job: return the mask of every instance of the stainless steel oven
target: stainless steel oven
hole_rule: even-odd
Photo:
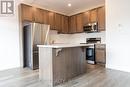
[[[101,43],[101,38],[87,38],[86,41],[87,44],[95,44],[93,46],[90,46],[86,48],[86,59],[89,64],[95,64],[96,63],[95,58],[95,45],[97,43]]]

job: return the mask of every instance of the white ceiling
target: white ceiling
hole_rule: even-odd
[[[42,7],[46,9],[53,10],[53,11],[61,13],[67,15],[72,15],[76,13],[78,13],[85,10],[95,7],[100,6],[105,4],[105,0],[23,0],[24,2],[38,6]],[[69,4],[67,3],[71,3],[73,5],[70,7],[66,6]]]

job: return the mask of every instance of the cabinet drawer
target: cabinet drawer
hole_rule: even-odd
[[[95,51],[96,63],[100,63],[105,64],[106,62],[106,48],[105,44],[96,44],[95,47]]]
[[[106,45],[104,44],[96,44],[95,47],[97,49],[105,49],[106,47]]]

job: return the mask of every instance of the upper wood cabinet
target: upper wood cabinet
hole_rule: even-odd
[[[90,22],[97,22],[97,9],[93,9],[91,10],[90,11]]]
[[[51,30],[55,29],[55,23],[54,19],[55,17],[55,13],[53,12],[49,12],[48,17],[49,15],[49,23]]]
[[[87,11],[83,13],[83,25],[88,25],[86,24],[90,23],[90,11]]]
[[[65,16],[62,16],[61,21],[61,33],[66,34],[68,33],[68,25],[69,17]]]
[[[43,18],[43,23],[45,24],[49,24],[49,11],[45,10],[42,10]]]
[[[72,15],[69,19],[69,30],[70,32],[68,33],[78,33],[83,32],[83,26],[89,24],[87,23],[97,22],[98,23],[98,27],[99,31],[105,31],[105,7],[104,6],[102,7],[96,8],[85,12],[83,13],[77,14],[73,16]]]
[[[63,15],[50,11],[49,11],[42,9],[33,7],[28,5],[22,4],[21,5],[21,13],[22,21],[39,22],[37,23],[49,24],[51,29],[56,30],[60,33],[79,33],[83,32],[83,26],[88,24],[89,23],[94,22],[98,22],[98,27],[99,31],[105,31],[105,8],[104,6],[102,7],[97,8],[81,13],[71,16],[67,16]]]
[[[32,6],[28,6],[28,5],[21,4],[21,13],[22,21],[33,21],[33,10]]]
[[[101,7],[97,9],[97,11],[98,19],[97,17],[98,23],[98,27],[99,31],[105,31],[105,7]]]
[[[44,23],[43,14],[42,9],[37,8],[33,8],[34,13],[32,14],[34,14],[33,17],[34,22],[40,23]]]
[[[69,19],[69,33],[76,33],[77,27],[77,18],[75,14],[74,16],[70,16]]]
[[[76,32],[79,33],[83,32],[83,14],[81,13],[76,15],[77,18],[76,19],[77,25]]]
[[[55,20],[54,21],[55,25],[55,29],[59,32],[61,32],[61,21],[62,15],[61,15],[57,13],[55,15]]]

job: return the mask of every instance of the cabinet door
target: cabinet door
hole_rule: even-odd
[[[43,23],[45,24],[49,24],[49,11],[45,10],[42,10],[43,18]]]
[[[77,22],[76,17],[74,14],[74,16],[70,16],[69,21],[69,33],[76,33],[77,26],[75,25],[77,25],[76,20]]]
[[[96,52],[96,61],[97,63],[101,63],[105,64],[106,62],[106,50],[105,45],[101,44],[102,45],[98,44],[100,45],[96,44],[95,49],[96,49],[95,54]]]
[[[83,32],[83,14],[81,13],[79,14],[78,14],[76,19],[77,21],[77,28],[76,32],[79,33]]]
[[[97,9],[92,9],[94,10],[90,10],[90,22],[97,22]]]
[[[98,14],[98,27],[99,31],[105,31],[105,7],[102,7],[98,8],[98,12],[97,10]]]
[[[69,23],[69,17],[68,16],[64,16],[64,31],[63,31],[66,35],[68,33],[69,25],[68,21]]]
[[[101,63],[105,64],[106,60],[105,59],[105,51],[103,50],[98,50],[97,48],[96,53],[96,61],[97,63]]]
[[[32,23],[33,19],[33,12],[32,7],[27,5],[21,4],[21,11],[22,21],[31,21]]]
[[[35,22],[40,23],[44,23],[43,19],[43,15],[42,10],[43,9],[35,8],[33,9],[34,13],[33,17]]]
[[[56,13],[55,16],[55,29],[59,32],[61,32],[61,18],[62,16],[61,15]]]
[[[68,32],[68,17],[66,16],[62,16],[61,22],[61,26],[62,32],[60,33],[67,34]]]
[[[86,11],[88,12],[84,12],[83,15],[83,25],[88,25],[86,24],[90,23],[90,11]]]
[[[55,13],[53,12],[49,12],[48,16],[49,14],[49,23],[51,30],[54,30],[55,28],[55,23],[54,25],[55,21],[54,22]]]

